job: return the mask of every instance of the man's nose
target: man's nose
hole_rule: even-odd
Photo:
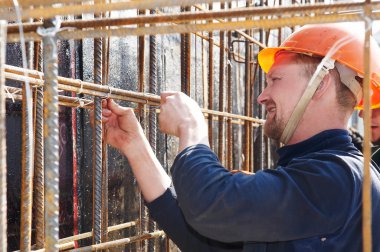
[[[257,99],[258,103],[262,105],[263,104],[268,100],[267,88],[266,87],[260,95],[259,95]]]

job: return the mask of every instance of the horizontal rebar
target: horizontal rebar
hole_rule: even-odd
[[[112,87],[99,85],[92,83],[62,77],[58,77],[58,88],[61,90],[91,95],[101,97],[127,101],[146,104],[154,106],[159,106],[160,102],[160,96],[149,94],[130,91]],[[43,73],[34,70],[30,70],[12,66],[5,65],[5,78],[23,82],[23,81],[28,80],[33,85],[37,85],[41,86],[44,84],[43,77]],[[264,120],[230,113],[211,110],[206,109],[202,109],[202,112],[211,115],[239,119],[239,120],[248,121],[259,124],[263,124]],[[30,76],[38,76],[38,78],[28,77],[23,76],[25,71]]]
[[[25,20],[31,18],[50,18],[56,16],[77,15],[89,13],[96,13],[114,11],[119,11],[133,9],[151,9],[177,6],[181,5],[186,6],[192,5],[200,3],[206,3],[221,2],[218,0],[187,0],[175,1],[171,0],[139,1],[133,0],[135,1],[115,2],[110,3],[88,4],[81,4],[66,6],[60,8],[52,7],[48,8],[44,7],[45,8],[22,9],[22,13]],[[0,9],[0,15],[4,20],[14,21],[14,16],[13,12],[9,10],[9,6],[4,6],[0,5],[0,7],[5,7]],[[227,0],[227,2],[231,2],[234,0]]]
[[[92,109],[92,105],[93,101],[87,99],[76,97],[67,96],[63,95],[58,95],[59,105],[60,105],[68,107],[81,108]],[[6,90],[5,94],[7,99],[16,100],[22,100],[22,89],[20,88],[5,86],[4,90]]]
[[[139,241],[144,240],[155,238],[165,235],[166,234],[162,231],[157,231],[149,233],[148,233],[131,237],[127,238],[120,239],[108,242],[101,243],[80,248],[69,251],[76,252],[81,252],[94,251],[116,247],[128,244]]]
[[[58,38],[62,40],[89,38],[110,37],[114,36],[116,37],[135,36],[164,34],[187,33],[192,33],[202,31],[212,31],[217,30],[224,31],[228,30],[249,29],[253,27],[264,29],[271,29],[288,26],[323,23],[346,22],[363,21],[363,17],[362,13],[345,14],[327,14],[303,17],[299,16],[289,17],[278,17],[274,19],[246,20],[242,21],[234,21],[222,23],[192,24],[170,25],[151,27],[122,28],[108,29],[103,29],[97,28],[90,30],[64,30],[57,34]],[[34,32],[25,33],[25,41],[37,41],[41,40],[40,36]],[[9,34],[7,42],[19,42],[19,36],[16,34]],[[376,20],[380,19],[380,12],[376,12],[371,15],[372,20]]]
[[[63,244],[83,239],[92,237],[92,232],[88,232],[84,233],[68,237],[64,238],[59,240],[59,244]],[[115,231],[123,229],[134,226],[138,223],[138,219],[137,221],[133,221],[120,224],[108,227],[107,230],[109,232]]]

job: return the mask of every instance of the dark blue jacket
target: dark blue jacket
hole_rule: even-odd
[[[362,197],[363,155],[353,146],[346,130],[328,130],[300,143],[284,147],[278,150],[279,158],[277,169],[260,171],[254,175],[232,174],[221,166],[216,155],[205,145],[199,145],[188,147],[177,156],[171,169],[174,186],[177,197],[169,190],[148,205],[152,216],[183,251],[290,251],[329,251],[356,252],[362,250]],[[372,186],[372,211],[373,251],[380,252],[380,177],[377,167],[371,166]]]

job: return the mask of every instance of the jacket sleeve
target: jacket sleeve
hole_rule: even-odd
[[[223,243],[206,238],[198,233],[187,224],[179,207],[173,191],[174,189],[169,188],[164,194],[152,202],[146,204],[152,217],[180,249],[185,252],[191,252],[195,251],[204,252],[227,252],[242,251],[243,243]]]
[[[351,193],[349,176],[342,176],[342,168],[338,164],[342,162],[338,159],[331,162],[319,162],[315,160],[301,160],[285,168],[261,171],[254,175],[234,174],[222,167],[215,154],[206,145],[197,145],[186,148],[178,155],[172,167],[172,176],[177,195],[177,199],[187,222],[202,235],[224,242],[245,241],[254,241],[267,242],[291,240],[332,233],[342,226],[348,211]]]

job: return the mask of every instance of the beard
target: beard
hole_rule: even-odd
[[[278,114],[276,112],[271,118],[267,118],[264,124],[264,132],[266,136],[272,139],[276,140],[280,140],[282,134],[285,128],[285,123],[282,117],[276,115]]]

